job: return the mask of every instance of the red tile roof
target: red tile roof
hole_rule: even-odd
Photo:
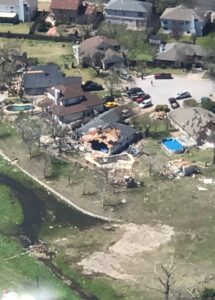
[[[53,9],[72,10],[77,10],[80,4],[81,0],[52,0],[52,2],[50,8]]]

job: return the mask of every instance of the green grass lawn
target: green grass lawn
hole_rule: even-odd
[[[42,291],[45,288],[50,290],[54,295],[52,299],[62,299],[66,300],[71,299],[78,300],[79,298],[74,292],[73,294],[68,287],[55,278],[46,266],[29,255],[16,238],[15,235],[20,235],[16,232],[20,232],[19,226],[23,220],[22,210],[17,199],[7,186],[0,184],[1,205],[0,216],[0,269],[1,269],[0,276],[0,290],[6,287],[20,291],[32,291],[36,292],[36,277],[38,275]],[[7,164],[1,159],[0,172],[7,169]]]
[[[202,37],[198,37],[196,41],[196,43],[201,45],[202,46],[206,48],[210,48],[208,47],[213,46],[215,45],[215,33],[213,32],[211,33],[210,33],[207,35]]]
[[[25,23],[13,24],[15,25],[11,24],[0,24],[0,32],[8,32],[10,31],[12,33],[19,33],[28,34],[32,24],[31,22],[23,22]]]

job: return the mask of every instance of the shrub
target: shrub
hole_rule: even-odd
[[[199,299],[204,300],[214,300],[215,298],[215,289],[207,288],[205,288],[201,295],[201,298]]]
[[[156,105],[155,110],[156,112],[160,111],[169,112],[170,110],[168,106],[169,105]]]
[[[203,100],[201,104],[202,108],[206,109],[213,112],[214,114],[215,112],[215,102],[209,99],[204,99],[206,100]]]
[[[155,110],[156,111],[162,111],[163,105],[156,105]]]
[[[184,100],[183,104],[185,105],[183,106],[190,107],[194,107],[198,106],[198,104],[195,99],[186,99],[188,100]]]

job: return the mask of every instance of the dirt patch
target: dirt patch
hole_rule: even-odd
[[[165,225],[159,225],[152,227],[145,225],[125,224],[121,225],[119,229],[124,232],[123,237],[117,242],[112,246],[108,249],[122,256],[133,256],[138,253],[151,251],[156,248],[170,241],[174,233],[173,228],[169,226]]]
[[[137,259],[137,255],[141,260],[141,254],[155,250],[159,247],[169,242],[174,234],[174,231],[172,227],[165,225],[159,225],[152,227],[145,225],[136,225],[132,223],[129,224],[119,225],[117,230],[120,238],[114,245],[109,246],[108,253],[102,252],[95,252],[90,256],[83,259],[77,265],[82,266],[85,274],[100,273],[105,274],[113,278],[134,281],[139,274],[135,274],[128,266],[136,263]]]

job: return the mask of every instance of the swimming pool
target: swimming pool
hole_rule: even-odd
[[[7,106],[7,108],[6,108],[8,111],[15,112],[25,111],[32,110],[35,108],[33,105],[29,104],[21,104],[19,105],[16,104],[12,105]]]
[[[177,139],[173,138],[166,138],[162,140],[162,145],[166,151],[167,151],[172,154],[176,154],[183,153],[185,150],[185,148]]]

